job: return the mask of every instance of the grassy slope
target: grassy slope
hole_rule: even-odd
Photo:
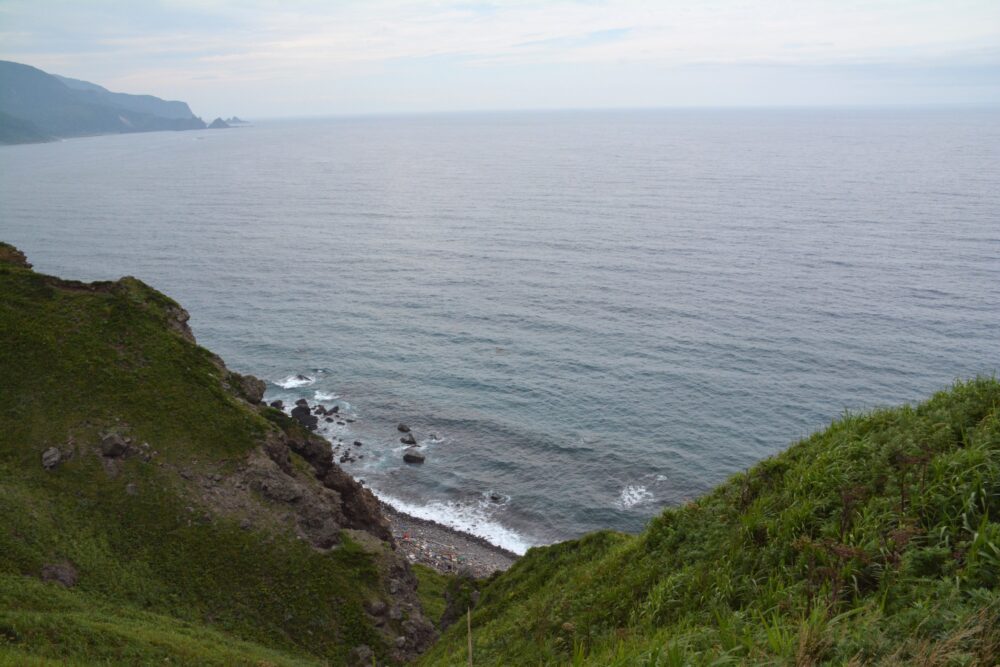
[[[848,416],[683,507],[664,511],[639,537],[606,532],[549,547],[535,549],[486,587],[472,617],[476,665],[588,664],[593,665],[780,664],[999,664],[1000,648],[1000,382],[982,379],[958,384],[921,405]],[[457,624],[421,662],[426,665],[465,664],[465,624]]]
[[[23,664],[27,655],[79,662],[108,661],[136,663],[173,661],[191,664],[288,664],[347,661],[350,645],[363,642],[382,652],[384,642],[363,614],[362,602],[379,592],[379,574],[370,556],[350,541],[328,554],[321,554],[289,534],[248,531],[200,506],[172,469],[210,465],[221,471],[253,449],[269,426],[266,419],[224,390],[213,356],[165,326],[173,302],[133,278],[95,288],[64,283],[0,261],[0,561],[0,662]],[[138,442],[148,441],[159,454],[149,464],[136,457],[123,462],[116,475],[108,475],[93,450],[100,432],[110,428],[124,429]],[[44,564],[71,561],[79,572],[79,583],[69,591],[37,579]],[[50,472],[41,467],[41,452],[50,446],[76,450],[77,456]]]

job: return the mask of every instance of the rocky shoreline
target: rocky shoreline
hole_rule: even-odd
[[[420,563],[443,573],[467,573],[478,578],[487,577],[495,572],[507,570],[519,555],[497,546],[480,537],[451,528],[435,521],[418,518],[400,511],[385,502],[380,502],[382,513],[388,519],[397,548],[411,563]],[[319,402],[311,406],[306,398],[299,398],[289,412],[290,416],[311,432],[318,429],[320,419],[341,424],[353,420],[339,415],[339,407],[328,408]],[[402,458],[407,464],[423,464],[425,457],[411,429],[403,423],[395,427],[402,436],[399,441],[407,446]],[[364,444],[355,440],[352,446],[339,440],[332,443],[334,459],[342,463],[352,463],[365,456],[357,450]],[[270,407],[284,411],[286,407],[281,400],[270,402]],[[306,382],[312,379],[301,375],[295,378]],[[262,401],[263,390],[261,386],[260,396],[254,397]]]
[[[495,545],[482,538],[454,529],[434,521],[418,518],[402,512],[382,501],[381,506],[382,513],[389,521],[398,550],[412,563],[419,563],[446,574],[464,572],[478,578],[488,577],[495,572],[507,570],[520,556]]]

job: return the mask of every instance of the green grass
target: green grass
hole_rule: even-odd
[[[291,527],[265,523],[245,531],[234,516],[212,511],[205,491],[178,470],[230,472],[276,428],[301,437],[300,427],[276,410],[254,410],[226,388],[228,374],[211,353],[191,343],[172,326],[178,304],[134,279],[91,285],[60,281],[27,270],[15,250],[0,243],[0,645],[0,664],[350,664],[352,646],[368,644],[383,664],[392,648],[363,611],[365,601],[388,597],[387,568],[374,550],[345,536],[340,547],[322,554],[295,537]],[[995,378],[963,382],[919,405],[848,416],[692,502],[661,513],[638,537],[607,531],[549,547],[532,549],[506,573],[482,583],[472,619],[475,665],[580,665],[869,664],[994,665],[1000,660],[1000,389]],[[417,567],[418,591],[429,618],[440,620],[449,598],[460,615],[474,597],[471,583]],[[113,428],[158,452],[149,463],[137,457],[107,468],[95,451],[101,433]],[[455,623],[420,664],[459,665],[466,663],[466,623]],[[80,577],[71,590],[40,580],[45,564],[72,562]],[[43,470],[40,455],[52,445],[72,456],[52,471]],[[292,469],[305,479],[309,467],[293,456]]]
[[[476,665],[586,664],[591,665],[878,664],[994,665],[1000,657],[1000,384],[993,378],[959,383],[921,405],[848,416],[683,507],[665,511],[638,537],[606,531],[549,547],[533,549],[510,570],[486,587],[472,617]],[[457,666],[466,660],[466,630],[453,626],[420,664]]]
[[[449,582],[453,577],[443,574],[427,566],[420,564],[415,564],[411,567],[418,580],[418,587],[417,591],[421,601],[425,616],[436,625],[440,622],[446,606],[446,600],[445,595]]]
[[[386,596],[387,583],[376,558],[345,535],[341,545],[328,553],[317,552],[282,525],[243,530],[235,519],[212,511],[195,483],[185,483],[176,470],[231,471],[246,454],[257,449],[267,431],[282,427],[241,401],[224,387],[226,373],[211,353],[185,339],[169,325],[174,302],[134,279],[91,286],[62,282],[2,261],[11,248],[0,246],[0,518],[0,659],[16,665],[40,659],[71,663],[284,664],[348,664],[353,645],[368,644],[383,660],[390,648],[362,610],[365,600]],[[101,431],[117,429],[159,453],[149,462],[135,456],[106,471],[96,451]],[[72,590],[38,580],[45,564],[70,561],[80,574]],[[42,469],[41,453],[51,445],[74,455],[52,471]],[[309,469],[297,460],[294,465],[304,476]]]

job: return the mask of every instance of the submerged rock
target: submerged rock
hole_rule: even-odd
[[[399,439],[402,444],[412,445],[416,445],[418,443],[412,433],[408,433]]]

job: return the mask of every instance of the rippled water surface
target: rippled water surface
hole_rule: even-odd
[[[357,421],[323,426],[332,439],[362,440],[365,457],[349,469],[403,508],[470,529],[514,549],[608,527],[636,532],[661,507],[693,496],[850,410],[919,399],[959,377],[996,372],[1000,347],[1000,125],[996,111],[760,111],[489,114],[267,122],[243,129],[85,138],[51,144],[0,148],[0,238],[22,247],[39,270],[84,280],[136,275],[185,304],[200,342],[221,354],[233,368],[269,379],[271,397],[322,399]],[[423,467],[403,465],[395,424],[410,424],[428,455]]]

